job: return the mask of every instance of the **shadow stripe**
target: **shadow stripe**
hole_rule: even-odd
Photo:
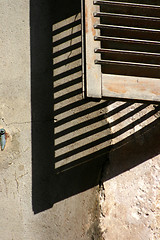
[[[108,102],[106,101],[107,102],[103,102],[103,103],[92,107],[88,109],[86,109],[80,112],[76,113],[73,115],[67,117],[58,121],[55,123],[55,127],[57,127],[68,122],[78,118],[89,114],[90,113],[92,113],[98,110],[100,110],[100,109],[108,106]],[[54,116],[56,116],[55,114]]]
[[[82,78],[80,77],[77,78],[65,83],[58,86],[54,87],[54,93],[57,93],[59,91],[65,90],[64,89],[77,84],[77,83],[81,83],[82,82]]]
[[[68,52],[70,52],[81,47],[82,45],[82,43],[80,42],[78,43],[77,43],[68,47],[54,53],[53,53],[52,57],[54,58],[64,54]]]
[[[103,131],[107,129],[108,125],[109,124],[104,125],[95,129],[92,130],[84,133],[82,134],[67,140],[68,141],[62,142],[59,144],[55,145],[55,150],[57,150],[67,146],[74,143],[86,138],[93,135]]]
[[[81,65],[77,67],[75,67],[69,70],[59,74],[55,76],[54,75],[54,71],[53,74],[53,81],[56,81],[68,76],[69,76],[77,72],[82,71],[82,66]]]
[[[100,115],[100,116],[94,118],[88,119],[90,120],[85,121],[73,126],[66,129],[62,131],[57,133],[54,135],[55,139],[56,139],[65,135],[71,132],[75,131],[79,129],[87,126],[98,122],[103,120],[104,119],[104,115]]]
[[[61,38],[61,39],[54,42],[53,43],[53,47],[57,46],[68,41],[73,39],[79,36],[81,36],[81,31],[76,31],[78,32],[69,35],[63,38]]]
[[[63,101],[77,95],[82,93],[82,88],[78,88],[80,89],[77,89],[74,91],[68,93],[56,98],[55,100],[54,98],[54,104],[56,104],[60,102],[64,102]],[[57,112],[62,110],[68,107],[66,106],[64,107],[54,111],[54,112],[56,116]]]
[[[78,20],[77,20],[64,26],[52,31],[53,36],[58,34],[64,31],[74,27],[80,24],[81,24],[81,19],[80,19]]]
[[[72,57],[70,57],[62,61],[55,64],[53,64],[53,69],[59,68],[70,63],[82,58],[81,52],[80,54],[76,55]]]

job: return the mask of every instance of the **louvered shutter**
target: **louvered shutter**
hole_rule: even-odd
[[[99,98],[106,97],[113,97],[146,100],[160,101],[160,0],[121,0],[121,2],[117,1],[97,0],[85,0],[82,2],[83,30],[83,69],[86,86],[86,95],[89,97],[95,97]]]

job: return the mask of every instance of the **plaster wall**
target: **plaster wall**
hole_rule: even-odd
[[[0,152],[0,235],[3,240],[60,240],[75,239],[79,240],[122,239],[159,239],[159,127],[159,110],[157,106],[137,103],[102,101],[82,98],[81,46],[80,3],[71,0],[63,2],[63,9],[60,1],[41,0],[7,1],[1,0],[0,7],[1,26],[0,31],[0,71],[1,75],[0,84],[0,127],[6,128],[7,136],[7,142],[5,150]],[[68,8],[68,4],[73,8]]]
[[[116,240],[130,240],[134,239],[138,240],[142,239],[151,240],[158,240],[160,237],[160,224],[159,219],[160,211],[159,207],[160,165],[160,146],[159,141],[160,133],[159,110],[157,105],[146,104],[142,103],[128,103],[119,101],[117,102],[113,102],[108,108],[108,119],[113,136],[111,145],[113,145],[109,155],[109,161],[104,168],[103,181],[103,186],[101,187],[100,198],[101,214],[100,223],[103,234],[103,239]],[[114,113],[117,108],[116,115]]]

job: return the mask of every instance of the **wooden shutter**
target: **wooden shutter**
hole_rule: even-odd
[[[86,95],[89,97],[95,97],[99,98],[106,97],[113,97],[146,100],[160,101],[160,0],[121,0],[121,2],[117,1],[97,0],[82,0],[83,34],[83,61],[83,67],[84,77],[86,81]]]

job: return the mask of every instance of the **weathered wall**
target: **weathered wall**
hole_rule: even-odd
[[[4,151],[0,153],[0,231],[1,239],[22,239],[25,235],[25,226],[31,213],[28,207],[31,206],[31,200],[29,196],[31,196],[31,126],[30,103],[30,71],[29,38],[29,1],[8,1],[2,0],[0,3],[0,16],[1,20],[0,33],[0,95],[0,126],[6,129],[8,134],[7,145]]]
[[[0,126],[6,129],[8,138],[5,150],[0,152],[0,235],[2,240],[65,240],[69,239],[88,240],[92,239],[99,240],[103,238],[109,240],[116,239],[159,239],[159,196],[158,192],[159,188],[159,112],[152,105],[136,104],[121,102],[98,101],[82,98],[81,58],[80,3],[72,0],[63,1],[63,9],[61,1],[41,0],[27,0],[23,1],[1,0],[0,5],[1,26],[0,37],[1,76],[0,83]],[[73,8],[68,8],[69,4]]]
[[[160,124],[158,107],[153,105],[137,103],[113,102],[108,108],[108,118],[113,136],[112,139],[112,149],[109,155],[109,162],[104,169],[103,180],[104,184],[100,192],[100,197],[101,215],[100,219],[101,223],[101,227],[103,234],[103,238],[108,240],[130,240],[134,239],[138,240],[143,239],[149,240],[153,239],[156,240],[160,239],[160,223],[159,218],[160,210],[159,206],[160,166],[160,145],[159,141],[160,135]]]

